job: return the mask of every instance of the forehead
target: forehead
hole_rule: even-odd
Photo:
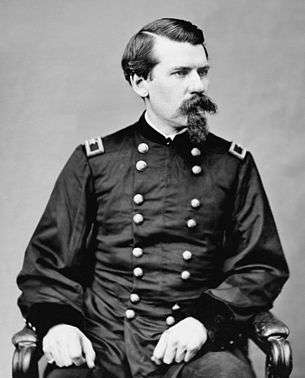
[[[153,49],[153,53],[159,62],[158,65],[169,68],[173,66],[181,66],[188,67],[199,66],[197,67],[203,66],[207,64],[207,58],[204,49],[202,45],[193,45],[187,42],[181,42],[173,41],[165,37],[159,36],[155,36],[154,46]]]

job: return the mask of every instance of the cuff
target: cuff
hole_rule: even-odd
[[[51,327],[61,323],[67,324],[83,329],[84,324],[84,320],[83,315],[72,307],[68,305],[59,304],[55,303],[38,303],[31,306],[26,321],[27,325],[36,332],[39,339],[42,340],[42,339]]]
[[[234,345],[235,343],[241,336],[238,324],[235,320],[234,314],[227,304],[219,300],[208,294],[204,293],[201,296],[185,306],[181,305],[175,318],[182,319],[190,316],[197,319],[204,325],[207,330],[208,338],[209,342],[216,347],[222,349]]]

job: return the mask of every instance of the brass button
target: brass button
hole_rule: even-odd
[[[142,204],[144,200],[144,197],[140,194],[135,194],[133,198],[134,203],[138,205]]]
[[[132,252],[133,256],[137,257],[137,258],[142,256],[143,254],[143,249],[138,247],[134,247],[136,248],[133,248]]]
[[[186,250],[185,250],[182,255],[184,260],[186,260],[186,261],[191,259],[192,257],[192,253],[190,251]]]
[[[140,160],[136,162],[136,168],[138,171],[142,171],[147,167],[147,163],[143,160]]]
[[[172,316],[168,316],[166,319],[166,324],[169,326],[173,325],[175,322],[175,318]]]
[[[149,148],[147,144],[145,143],[140,143],[138,146],[138,151],[143,154],[148,152]]]
[[[137,268],[134,268],[133,272],[134,276],[139,278],[143,276],[143,270],[139,267],[135,267]]]
[[[192,170],[193,174],[197,175],[201,173],[202,169],[200,166],[196,165],[192,167]]]
[[[138,294],[134,293],[133,293],[131,294],[130,295],[130,300],[132,303],[136,303],[140,301],[140,298]]]
[[[191,151],[192,156],[200,156],[201,154],[201,152],[198,148],[194,147]]]
[[[194,228],[197,224],[196,220],[192,218],[190,219],[188,219],[187,222],[187,227],[190,228]]]
[[[191,207],[194,208],[198,208],[200,205],[200,201],[196,198],[195,198],[191,200]]]
[[[180,308],[180,307],[176,302],[176,304],[172,306],[172,310],[175,311],[179,310]]]
[[[126,318],[129,319],[133,319],[135,316],[135,311],[131,309],[127,309],[125,312]]]
[[[144,219],[142,214],[138,213],[137,213],[133,216],[133,220],[135,224],[140,224],[142,223]]]
[[[183,280],[187,280],[189,279],[191,275],[189,271],[186,270],[181,273],[181,277]]]

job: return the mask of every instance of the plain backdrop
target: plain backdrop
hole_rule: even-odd
[[[304,340],[304,319],[305,307],[304,284],[304,238],[305,233],[304,168],[304,100],[305,0],[232,0],[156,1],[56,0],[0,0],[0,125],[1,213],[0,316],[1,326],[0,349],[0,377],[9,377],[13,349],[10,337],[24,325],[16,303],[19,293],[15,283],[16,276],[21,267],[25,248],[44,208],[57,175],[75,146],[87,138],[108,133],[134,122],[142,111],[142,102],[136,98],[124,80],[120,67],[122,52],[130,36],[145,24],[158,17],[175,17],[189,19],[205,31],[211,66],[210,79],[210,94],[219,105],[219,114],[210,119],[210,128],[218,135],[240,143],[254,154],[274,213],[291,272],[291,277],[275,304],[274,312],[290,326],[294,358],[294,377],[305,377]],[[252,347],[251,355],[257,369],[259,378],[263,376],[262,355]]]

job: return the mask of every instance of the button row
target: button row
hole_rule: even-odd
[[[140,143],[137,148],[139,153],[144,154],[148,152],[149,150],[149,146],[145,143]],[[196,157],[201,155],[201,151],[197,147],[193,147],[195,148],[192,148],[191,153],[192,156]]]
[[[136,167],[137,171],[144,171],[147,167],[147,162],[143,160],[138,160],[136,163]],[[202,171],[202,170],[201,166],[197,165],[195,165],[192,167],[192,171],[194,175],[199,175]]]
[[[144,154],[146,154],[149,150],[149,146],[145,143],[141,143],[138,145],[138,149],[139,153]],[[143,160],[140,160],[136,162],[136,168],[138,171],[142,171],[147,167],[147,163]],[[201,173],[202,169],[199,165],[194,165],[192,168],[192,170],[193,174],[197,175]],[[193,147],[195,148],[192,148],[191,153],[192,156],[196,157],[201,155],[201,151],[197,147]]]
[[[133,275],[138,278],[139,278],[143,277],[144,273],[142,268],[138,267],[137,267],[133,269]],[[183,280],[187,280],[191,277],[191,273],[188,271],[186,270],[181,272],[181,277]]]
[[[134,310],[132,309],[127,309],[125,312],[125,314],[126,318],[130,320],[134,318],[135,316],[136,315]],[[168,316],[166,319],[166,324],[169,326],[173,326],[171,325],[175,324],[175,318],[172,316]]]
[[[143,215],[139,213],[137,213],[133,215],[133,220],[135,224],[139,224],[143,223],[144,219]],[[188,228],[193,228],[197,226],[197,221],[195,219],[191,218],[186,221],[186,223]]]
[[[125,311],[125,315],[127,319],[132,319],[134,318],[136,314],[134,310],[132,309],[128,309]],[[168,326],[173,326],[171,325],[175,324],[175,320],[174,316],[171,315],[167,317],[165,321]],[[139,301],[140,299],[138,295],[134,293],[130,295],[130,298],[131,302],[135,303]],[[180,309],[180,306],[177,304],[172,307],[172,308],[174,311]]]
[[[138,193],[134,195],[133,200],[136,205],[141,205],[144,201],[144,196]],[[198,208],[201,204],[199,199],[195,198],[194,197],[191,201],[191,207],[194,208]]]
[[[132,251],[133,256],[137,258],[141,257],[143,254],[143,249],[139,247],[134,247]],[[187,250],[185,250],[182,254],[184,260],[190,260],[192,257],[192,252]]]
[[[128,309],[125,311],[125,315],[127,319],[132,319],[134,318],[136,314],[134,310],[132,309]],[[171,315],[167,317],[165,321],[168,326],[172,326],[176,321],[174,317],[174,316]],[[130,301],[134,303],[139,301],[140,299],[138,295],[134,293],[130,295]],[[175,304],[172,308],[173,311],[179,310],[180,308],[181,307],[177,304]],[[133,298],[135,299],[132,299]]]
[[[141,300],[140,299],[139,295],[135,293],[131,293],[130,296],[130,301],[133,303],[137,303]],[[169,326],[170,325],[174,324],[175,320],[173,316],[169,316],[168,318],[167,316],[166,322]],[[179,310],[180,308],[181,307],[177,304],[176,304],[172,306],[172,310],[175,311]],[[134,310],[131,310],[130,309],[126,311],[126,316],[131,316],[132,312],[134,313]]]

